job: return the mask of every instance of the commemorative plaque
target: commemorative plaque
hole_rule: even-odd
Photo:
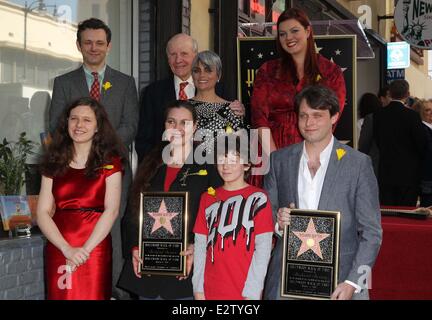
[[[188,238],[188,192],[141,192],[140,206],[139,229],[139,254],[143,263],[139,265],[139,272],[143,274],[153,274],[179,276],[186,276],[186,257],[179,254],[186,249]]]
[[[332,293],[336,288],[338,281],[339,255],[340,229],[340,212],[313,210],[306,210],[292,209],[291,215],[290,225],[285,227],[283,241],[283,256],[281,294],[282,297],[306,299],[330,299]]]

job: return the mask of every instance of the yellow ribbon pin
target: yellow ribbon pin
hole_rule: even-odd
[[[200,170],[198,173],[199,176],[207,176],[208,174],[207,170]]]
[[[340,148],[336,150],[338,160],[341,160],[344,156],[346,153],[346,151],[344,149]]]
[[[230,124],[228,124],[225,129],[226,134],[232,134],[234,130],[233,129]]]
[[[112,87],[112,84],[108,81],[104,83],[103,86],[104,90],[106,91]]]
[[[209,187],[208,190],[208,194],[212,196],[216,196],[216,191],[213,187]]]

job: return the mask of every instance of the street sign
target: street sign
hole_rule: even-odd
[[[389,84],[393,81],[396,80],[401,80],[405,79],[405,69],[388,69],[386,73],[386,83]]]
[[[391,42],[387,44],[387,69],[395,69],[408,68],[410,65],[410,45],[406,42]]]

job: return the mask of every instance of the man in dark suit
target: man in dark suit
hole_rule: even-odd
[[[78,69],[55,78],[51,105],[49,111],[49,120],[50,132],[54,131],[58,123],[58,119],[65,108],[72,102],[81,97],[90,96],[99,101],[106,109],[111,123],[124,144],[128,147],[134,140],[136,133],[138,121],[138,98],[134,78],[111,68],[106,63],[106,57],[111,48],[111,31],[107,25],[99,19],[92,18],[82,22],[78,25],[77,38],[77,47],[83,57],[83,65]],[[111,231],[113,246],[113,298],[128,298],[126,293],[115,286],[119,277],[123,263],[121,248],[121,238],[120,223],[125,209],[128,189],[132,178],[130,166],[125,168],[122,186],[122,196],[120,214]]]
[[[167,103],[177,99],[186,100],[195,96],[195,88],[192,77],[192,64],[195,57],[198,52],[198,45],[195,39],[184,33],[174,35],[168,42],[166,49],[168,63],[173,74],[173,76],[166,79],[156,81],[150,84],[142,90],[140,101],[140,113],[138,130],[135,142],[135,147],[138,157],[139,164],[149,151],[161,141],[164,126],[163,122],[165,109]],[[238,101],[233,101],[229,107],[238,115],[243,117],[245,113],[245,107]],[[220,85],[216,85],[216,91],[219,96],[223,96]]]
[[[427,150],[424,158],[423,165],[421,186],[420,203],[420,207],[427,207],[432,206],[432,100],[429,99],[422,104],[420,112],[423,124],[423,127],[426,133],[427,141]]]
[[[344,300],[355,299],[368,299],[368,283],[363,283],[370,273],[381,246],[382,236],[381,219],[378,196],[378,187],[370,159],[367,155],[342,144],[333,137],[332,130],[339,116],[339,106],[337,97],[332,90],[322,86],[312,86],[305,89],[297,95],[295,104],[299,129],[305,141],[273,152],[270,159],[270,170],[264,180],[264,187],[267,191],[271,201],[277,239],[269,266],[264,295],[264,299],[281,299],[280,292],[283,246],[282,233],[285,225],[290,225],[290,208],[313,210],[341,211],[339,283],[332,294],[332,299]]]
[[[382,205],[405,206],[413,207],[416,206],[419,190],[420,183],[422,162],[426,148],[426,138],[419,114],[413,110],[405,106],[405,101],[410,95],[408,82],[404,80],[395,80],[390,85],[389,89],[392,100],[388,106],[379,110],[374,117],[374,127],[373,125],[374,138],[378,146],[380,157],[379,162],[378,179],[380,191],[380,202]]]

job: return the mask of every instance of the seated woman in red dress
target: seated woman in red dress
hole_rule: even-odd
[[[37,215],[38,225],[48,240],[45,256],[47,298],[58,300],[94,300],[111,299],[111,273],[112,265],[111,256],[112,252],[110,231],[119,211],[124,153],[123,147],[108,119],[105,109],[96,101],[90,98],[82,98],[74,103],[63,113],[50,145],[42,163],[42,181],[38,204]],[[51,214],[55,205],[55,214]]]
[[[345,103],[346,90],[344,78],[340,67],[322,56],[316,53],[312,27],[308,18],[304,12],[297,8],[289,8],[280,15],[277,22],[278,35],[276,41],[276,45],[281,58],[269,61],[263,64],[258,71],[254,84],[251,100],[251,117],[252,127],[259,130],[260,143],[267,154],[279,149],[303,140],[298,130],[297,123],[297,116],[294,109],[295,96],[306,86],[316,84],[324,85],[335,91],[339,100],[341,114]],[[253,175],[251,183],[261,187],[262,176]],[[262,136],[265,130],[269,130],[271,134]]]

